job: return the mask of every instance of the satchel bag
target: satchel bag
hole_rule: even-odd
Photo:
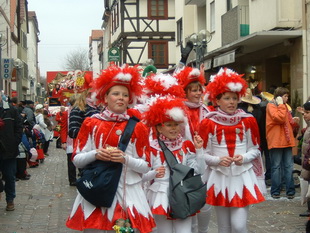
[[[90,164],[84,168],[81,173],[81,177],[77,181],[77,188],[79,192],[83,197],[87,201],[91,203],[92,205],[100,207],[111,207],[118,185],[119,181],[122,171],[122,163],[118,163],[109,161],[96,160],[96,161]],[[124,152],[126,149],[136,124],[140,120],[135,117],[131,117],[128,122],[118,145],[118,148]]]
[[[170,217],[177,219],[184,219],[196,213],[205,205],[206,201],[206,184],[202,183],[201,175],[194,175],[194,169],[188,166],[178,163],[174,155],[161,140],[158,140],[166,159],[166,161],[170,169],[169,188],[169,192],[168,196],[170,209]]]

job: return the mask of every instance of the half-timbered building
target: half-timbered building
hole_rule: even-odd
[[[108,38],[104,38],[108,48],[118,48],[120,53],[119,65],[126,63],[132,65],[138,64],[143,65],[147,59],[154,59],[154,64],[158,71],[167,69],[174,66],[176,62],[173,50],[175,49],[175,0],[129,0],[123,1],[115,0],[105,1],[105,8],[103,27],[109,31],[110,35],[104,34]],[[104,61],[104,66],[107,66],[109,62],[109,57],[106,51]]]

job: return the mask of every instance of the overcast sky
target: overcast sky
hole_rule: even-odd
[[[39,50],[39,64],[41,76],[46,76],[46,71],[59,71],[63,70],[66,55],[73,51],[80,48],[89,50],[88,49],[89,36],[91,35],[91,30],[101,30],[102,18],[104,10],[104,0],[28,0],[28,10],[36,12],[40,33],[39,37],[40,41],[38,46]]]

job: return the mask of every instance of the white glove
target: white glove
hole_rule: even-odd
[[[276,99],[276,101],[278,105],[283,104],[283,100],[281,96],[278,96]]]

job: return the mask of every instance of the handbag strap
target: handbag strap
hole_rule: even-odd
[[[162,142],[159,138],[158,141],[158,142],[163,152],[167,163],[170,168],[170,169],[177,164],[178,164],[178,162],[174,155],[173,154],[163,141]]]
[[[118,148],[124,152],[125,152],[126,149],[130,140],[132,134],[136,125],[140,120],[134,116],[132,116],[129,120],[125,128],[124,132],[121,137],[118,146]]]

